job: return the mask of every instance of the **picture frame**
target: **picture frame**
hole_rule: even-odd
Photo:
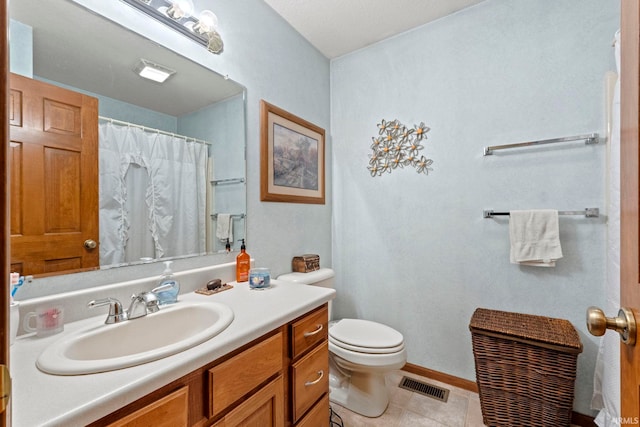
[[[261,201],[315,204],[325,204],[325,133],[324,129],[261,99],[260,111],[261,119]]]

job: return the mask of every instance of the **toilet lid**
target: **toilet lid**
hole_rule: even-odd
[[[402,334],[390,327],[379,323],[360,319],[342,319],[334,324],[329,329],[329,336],[335,345],[356,351],[361,351],[373,353],[380,353],[395,352],[401,350],[404,346]]]

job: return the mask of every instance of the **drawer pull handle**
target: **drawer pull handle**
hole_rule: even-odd
[[[309,386],[314,385],[320,382],[322,379],[324,375],[324,371],[322,370],[321,370],[317,372],[318,377],[317,379],[313,381],[309,381],[305,382],[305,386]]]
[[[302,335],[306,338],[315,335],[319,333],[323,330],[323,324],[318,324],[316,329],[314,331],[310,332],[306,332]]]

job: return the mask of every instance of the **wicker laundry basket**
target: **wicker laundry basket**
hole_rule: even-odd
[[[577,332],[571,323],[566,320],[547,317],[477,308],[472,317],[470,325],[478,386],[484,423],[488,426],[523,427],[540,426],[557,427],[570,425],[573,403],[577,360],[578,354],[582,352],[582,345]]]

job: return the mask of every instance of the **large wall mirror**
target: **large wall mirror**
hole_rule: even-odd
[[[83,237],[83,250],[99,252],[99,265],[92,268],[101,270],[168,259],[180,259],[239,250],[239,240],[246,237],[245,90],[241,85],[69,0],[11,0],[10,5],[11,51],[10,59],[11,83],[22,79],[18,75],[97,98],[98,158],[98,213],[100,229],[96,238]],[[74,161],[54,153],[43,160],[45,189],[34,195],[22,179],[29,174],[30,163],[24,162],[22,169],[12,167],[17,187],[12,189],[12,253],[20,253],[19,243],[26,215],[40,215],[35,221],[54,223],[46,209],[53,207],[62,218],[57,225],[86,216],[86,210],[60,207],[75,203],[59,195],[52,197],[51,183],[73,176]],[[12,260],[12,269],[38,278],[87,270],[84,266],[65,261],[65,255],[53,253],[52,262],[32,271],[19,260]],[[143,59],[175,72],[162,84],[144,79],[135,72]],[[44,212],[31,212],[17,201],[45,198]],[[12,160],[26,155],[21,141],[11,136]],[[79,196],[88,191],[86,181],[67,185],[77,189]],[[123,2],[115,2],[118,7],[140,14]],[[52,178],[46,174],[56,166],[62,171]],[[63,248],[64,244],[50,243],[39,245]],[[96,248],[91,249],[91,238],[96,240]]]

